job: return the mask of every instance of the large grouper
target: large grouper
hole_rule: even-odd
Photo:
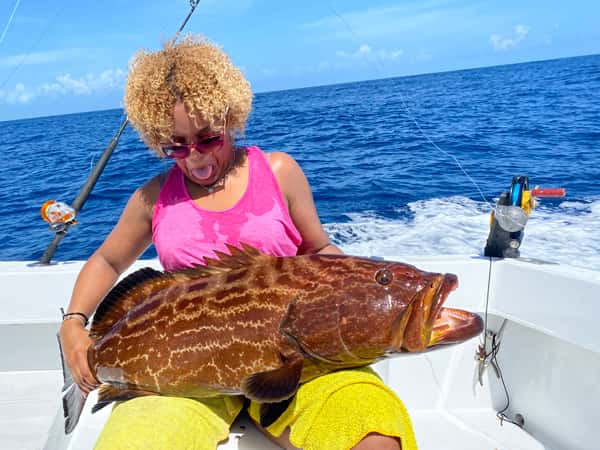
[[[288,257],[276,257],[264,254],[246,244],[240,248],[228,246],[229,254],[216,252],[216,259],[206,259],[206,265],[174,272],[162,272],[149,268],[140,269],[120,281],[102,301],[93,318],[90,333],[93,342],[88,351],[88,363],[100,385],[95,411],[112,402],[150,395],[180,396],[199,399],[221,395],[241,395],[266,405],[275,405],[293,396],[301,383],[335,370],[364,366],[401,353],[426,351],[445,345],[459,343],[477,335],[483,330],[483,322],[478,315],[462,310],[441,307],[449,293],[457,287],[457,277],[452,274],[427,273],[405,263],[351,256],[318,254]],[[65,373],[63,396],[66,433],[73,431],[86,399],[74,383],[63,362]],[[271,421],[268,406],[261,420],[265,425]]]

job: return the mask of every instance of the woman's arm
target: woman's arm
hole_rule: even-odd
[[[281,152],[271,153],[269,161],[272,169],[278,181],[280,188],[285,199],[292,219],[303,239],[302,243],[299,249],[299,254],[324,253],[342,254],[343,251],[331,243],[321,223],[315,206],[311,189],[307,179],[297,162],[288,154]]]
[[[129,200],[117,224],[103,243],[84,265],[75,283],[67,312],[78,312],[90,317],[102,299],[118,279],[119,275],[129,267],[151,242],[152,236],[151,224],[152,208],[160,186],[157,178],[136,191]],[[64,320],[60,329],[61,342],[64,355],[75,381],[86,394],[95,387],[96,381],[90,371],[87,361],[87,350],[91,342],[81,316],[71,316],[69,320]]]

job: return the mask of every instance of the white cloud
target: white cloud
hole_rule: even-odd
[[[422,50],[417,53],[417,54],[415,58],[417,61],[422,62],[427,62],[432,61],[433,57],[432,53],[426,50]]]
[[[271,68],[264,67],[266,68],[262,68],[261,72],[263,76],[268,77],[273,77],[277,75],[278,73],[279,72],[275,69]]]
[[[297,77],[307,74],[315,74],[336,71],[347,71],[356,67],[357,65],[366,63],[381,63],[398,60],[404,54],[403,50],[374,49],[370,46],[366,44],[362,44],[355,50],[350,52],[344,51],[338,51],[334,53],[336,57],[331,60],[323,60],[317,63],[305,65],[296,65],[291,70],[292,75]]]
[[[17,83],[13,90],[0,90],[0,103],[13,104],[26,104],[39,97],[53,97],[71,95],[93,95],[104,91],[118,88],[122,89],[126,75],[126,72],[120,69],[109,69],[97,74],[88,74],[80,78],[75,78],[68,74],[58,76],[54,81],[29,88],[22,83]]]
[[[390,6],[372,7],[351,11],[338,11],[332,10],[332,14],[310,22],[301,24],[299,29],[308,31],[313,35],[317,35],[321,38],[334,38],[347,40],[349,36],[359,36],[363,38],[369,38],[387,36],[412,35],[437,27],[442,23],[454,23],[456,18],[463,18],[468,15],[471,8],[470,2],[451,0],[428,0],[420,1],[395,2],[400,4]]]
[[[17,54],[0,58],[0,67],[10,68],[23,65],[34,65],[58,62],[60,61],[75,60],[88,56],[93,53],[91,49],[67,49],[65,50],[53,50],[42,52],[34,52],[23,54]]]
[[[361,44],[356,50],[348,52],[340,50],[335,52],[335,57],[328,60],[323,60],[309,64],[299,64],[293,66],[290,71],[291,75],[295,77],[300,77],[309,74],[317,74],[338,71],[346,71],[351,70],[364,63],[383,63],[392,61],[396,61],[405,54],[403,50],[397,50],[375,49],[367,44]],[[278,71],[276,75],[281,75]]]
[[[348,53],[344,51],[335,52],[337,56],[344,59],[363,60],[371,62],[376,61],[393,61],[397,59],[405,53],[401,50],[384,50],[386,49],[373,50],[368,44],[361,44],[357,50],[351,53]]]
[[[504,51],[512,49],[517,48],[520,44],[527,36],[529,32],[529,27],[522,25],[516,25],[514,29],[512,34],[508,36],[504,36],[496,34],[492,34],[490,37],[490,42],[495,51]]]
[[[26,89],[25,85],[21,83],[17,83],[15,87],[12,91],[7,92],[0,90],[0,101],[10,104],[15,104],[19,103],[21,104],[28,103],[32,99],[34,95]]]

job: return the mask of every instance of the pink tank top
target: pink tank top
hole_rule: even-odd
[[[171,271],[204,263],[204,257],[215,257],[214,250],[228,253],[225,243],[239,247],[241,243],[247,243],[265,253],[277,256],[295,256],[302,239],[290,216],[275,177],[263,152],[257,147],[246,147],[249,169],[248,185],[240,200],[231,208],[223,211],[211,211],[199,207],[190,196],[185,185],[184,174],[176,165],[171,169],[161,190],[154,209],[152,224],[153,241],[160,261],[165,270]]]

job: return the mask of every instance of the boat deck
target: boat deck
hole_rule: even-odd
[[[54,438],[47,442],[49,429],[54,427],[59,428],[63,427],[62,418],[56,415],[60,402],[58,393],[62,384],[62,373],[56,369],[49,371],[20,371],[0,373],[0,448],[25,450],[54,449],[66,448],[70,442],[60,433],[56,433]],[[505,449],[544,450],[543,446],[520,428],[510,424],[500,425],[492,409],[481,408],[451,411],[435,410],[418,410],[410,411],[420,450],[437,450],[441,448],[461,450]],[[279,448],[260,433],[246,417],[241,417],[234,424],[228,441],[219,446],[219,450],[250,449],[270,450]],[[75,430],[71,449],[92,449],[103,420],[92,420]],[[96,414],[108,415],[110,407]]]
[[[377,364],[376,368],[385,382],[404,402],[411,416],[420,450],[456,449],[467,450],[588,450],[597,448],[595,424],[600,421],[599,399],[600,335],[596,324],[599,308],[600,273],[533,261],[493,261],[477,257],[446,257],[410,261],[424,270],[456,273],[460,280],[460,288],[450,296],[446,306],[480,312],[489,307],[489,331],[497,333],[506,324],[498,357],[503,373],[503,382],[490,367],[484,373],[481,384],[475,381],[477,339],[452,347],[422,354],[390,359]],[[0,262],[0,395],[0,449],[91,449],[111,408],[106,408],[94,415],[85,412],[73,433],[65,439],[60,397],[62,379],[56,337],[60,319],[59,308],[64,306],[83,262],[69,262],[46,267],[33,266],[22,262]],[[234,425],[229,439],[220,449],[270,449],[277,448],[242,416]],[[506,405],[505,383],[510,394],[509,418],[519,414],[525,418],[525,429],[498,420],[495,413]],[[147,266],[158,267],[158,261],[138,261],[131,269]],[[89,409],[94,402],[91,397],[85,407]]]

